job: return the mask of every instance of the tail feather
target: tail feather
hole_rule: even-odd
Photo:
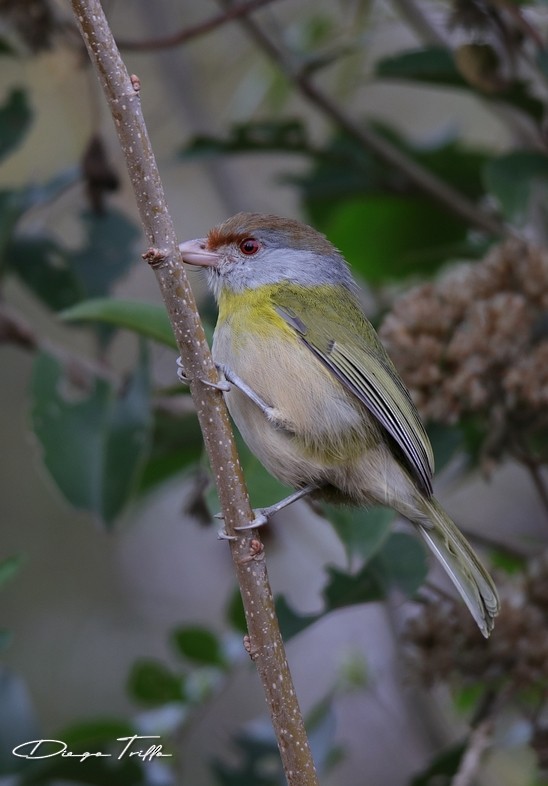
[[[455,585],[484,636],[488,638],[494,626],[494,620],[500,608],[497,590],[490,576],[469,544],[443,509],[434,498],[421,498],[421,506],[424,516],[413,517],[413,521],[417,526],[426,543],[440,562]]]

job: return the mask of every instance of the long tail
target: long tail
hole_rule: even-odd
[[[441,563],[458,590],[484,636],[488,638],[494,626],[494,620],[500,608],[497,590],[490,576],[467,541],[447,514],[435,499],[422,497],[420,501],[421,514],[413,516],[412,520],[429,547]]]

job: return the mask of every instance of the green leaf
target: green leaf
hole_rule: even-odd
[[[66,321],[83,321],[102,322],[113,326],[130,330],[144,337],[155,341],[174,349],[177,347],[170,322],[165,307],[154,304],[138,301],[109,298],[96,298],[79,303],[59,314]]]
[[[276,598],[275,608],[284,641],[287,641],[314,623],[323,616],[322,614],[300,615],[291,608],[283,595]]]
[[[388,538],[380,550],[357,573],[351,574],[334,567],[328,568],[329,581],[323,592],[326,603],[326,611],[361,603],[378,601],[384,599],[392,588],[396,587],[409,596],[413,595],[425,579],[428,567],[424,550],[416,538],[402,533],[393,533]]]
[[[462,87],[466,88],[467,84],[457,69],[451,54],[445,47],[430,47],[418,50],[410,50],[396,55],[385,57],[377,62],[375,70],[376,76],[381,78],[409,80]]]
[[[454,246],[465,241],[466,233],[465,225],[423,197],[408,198],[384,194],[350,199],[335,207],[324,229],[329,238],[341,251],[353,268],[369,282],[376,283],[417,273],[432,272],[445,261]]]
[[[149,448],[152,421],[150,409],[148,366],[148,358],[143,344],[139,364],[121,392],[112,402],[108,412],[107,429],[103,457],[103,496],[102,507],[104,520],[111,524],[123,509],[136,490]]]
[[[178,653],[189,660],[199,665],[208,666],[224,667],[227,664],[219,641],[215,634],[208,629],[196,626],[188,626],[174,630],[171,635],[172,641]]]
[[[13,635],[11,631],[4,629],[0,629],[0,653],[6,650],[10,645],[13,638]]]
[[[19,570],[23,561],[23,557],[20,555],[15,555],[5,559],[0,562],[0,588],[11,580],[12,580]]]
[[[73,271],[70,267],[66,250],[61,247],[57,242],[47,235],[40,236],[25,236],[15,237],[9,245],[6,254],[6,258],[10,268],[38,298],[55,311],[66,308],[82,298],[83,293],[80,285]]]
[[[69,254],[70,264],[87,297],[100,297],[106,295],[114,283],[120,279],[128,270],[132,263],[136,260],[135,245],[140,236],[139,228],[120,211],[112,210],[102,215],[87,213],[82,214],[83,229],[86,235],[83,247]]]
[[[176,474],[192,470],[202,458],[204,449],[202,433],[195,412],[183,417],[156,410],[154,417],[154,424],[150,450],[140,479],[139,492],[145,492]]]
[[[438,423],[429,423],[427,426],[427,432],[434,452],[436,472],[438,472],[444,468],[459,450],[463,448],[463,436],[461,431],[458,427],[452,426],[448,426]]]
[[[128,502],[135,490],[148,448],[148,441],[151,424],[146,360],[142,352],[140,364],[124,389],[118,395],[108,383],[101,379],[92,380],[90,390],[72,389],[63,375],[63,369],[54,358],[42,352],[35,360],[31,385],[32,409],[31,413],[34,429],[42,448],[44,462],[55,483],[68,501],[74,506],[92,512],[109,526]]]
[[[385,596],[385,588],[376,573],[370,569],[367,563],[358,573],[351,574],[331,566],[327,569],[329,580],[323,592],[326,605],[326,612],[352,605],[383,600]]]
[[[152,659],[141,659],[134,664],[131,670],[128,681],[128,690],[131,696],[140,703],[150,706],[159,706],[173,702],[183,702],[185,698],[184,689],[184,682],[182,676],[174,674],[171,670],[160,661]]]
[[[24,195],[21,191],[9,191],[0,191],[0,267],[3,273],[9,261],[7,250],[11,241],[16,225],[22,215],[25,206]]]
[[[507,87],[490,94],[487,94],[470,83],[461,75],[450,53],[445,48],[431,47],[418,50],[412,50],[382,59],[376,65],[376,75],[381,78],[417,82],[469,90],[480,96],[482,100],[508,103],[525,112],[538,122],[542,120],[544,108],[542,102],[530,94],[529,86],[523,82],[513,82]]]
[[[486,186],[490,192],[496,196],[507,218],[518,224],[523,224],[526,220],[531,196],[534,185],[541,185],[544,195],[548,186],[548,156],[540,153],[521,151],[515,151],[487,162],[484,168],[484,175]]]
[[[394,512],[390,509],[381,506],[368,508],[347,508],[340,506],[332,506],[328,505],[323,507],[327,518],[334,528],[342,541],[349,555],[355,554],[369,560],[378,551],[389,536],[390,528],[394,518]]]
[[[4,158],[6,155],[16,149],[22,142],[30,126],[32,117],[32,113],[28,103],[26,93],[22,90],[17,88],[12,90],[5,102],[0,108],[0,159]]]
[[[238,586],[236,587],[226,607],[225,614],[227,621],[236,632],[247,634],[247,626],[243,604]]]
[[[203,155],[261,152],[310,153],[310,145],[304,125],[299,119],[258,121],[233,125],[225,138],[221,138],[204,135],[200,135],[191,140],[181,151],[183,157],[187,158]]]
[[[435,755],[433,759],[425,769],[411,780],[410,786],[450,786],[454,777],[458,771],[461,761],[467,746],[467,741],[452,745],[440,753]]]
[[[428,564],[424,547],[415,536],[397,532],[390,536],[383,547],[371,561],[368,566],[371,572],[376,575],[380,585],[384,588],[386,594],[392,587],[396,587],[409,597],[414,595],[424,581],[428,572]]]

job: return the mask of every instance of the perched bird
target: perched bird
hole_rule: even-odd
[[[356,286],[345,259],[323,234],[297,221],[270,215],[239,213],[211,230],[207,237],[180,244],[184,262],[207,268],[209,285],[218,301],[219,313],[212,348],[213,357],[228,383],[224,385],[227,407],[248,446],[272,475],[298,491],[267,511],[271,512],[308,493],[332,501],[359,506],[375,504],[387,505],[412,522],[452,579],[483,634],[488,637],[500,607],[495,585],[476,555],[432,493],[433,456],[428,437],[409,394],[373,328],[360,309]]]

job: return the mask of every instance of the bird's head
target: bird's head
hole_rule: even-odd
[[[355,287],[346,262],[342,256],[326,237],[310,227],[295,220],[275,216],[252,213],[239,213],[209,231],[206,237],[180,244],[183,260],[192,265],[204,267],[208,270],[209,283],[217,299],[225,287],[235,292],[286,281],[304,286],[315,286],[324,284],[341,285],[354,292]]]

